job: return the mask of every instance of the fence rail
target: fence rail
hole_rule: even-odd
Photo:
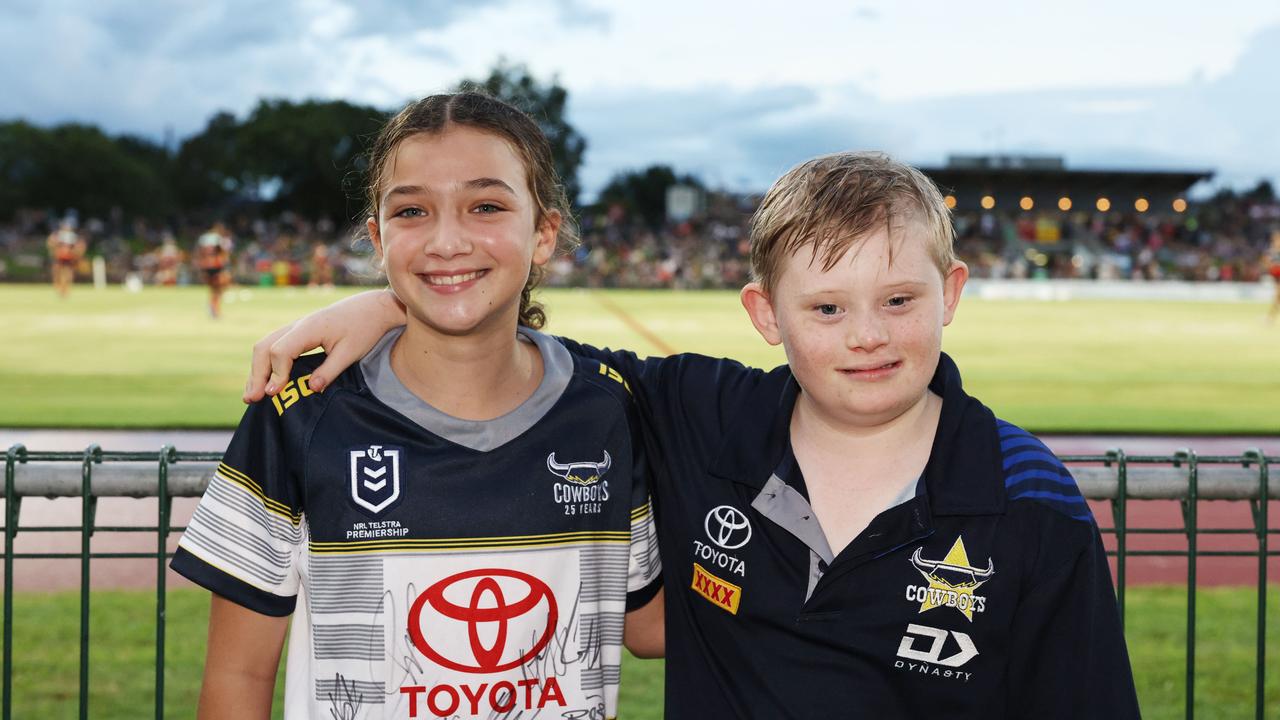
[[[155,718],[164,717],[164,687],[166,563],[170,536],[184,528],[170,525],[173,497],[200,497],[212,476],[219,453],[180,452],[168,445],[155,452],[108,452],[93,444],[81,452],[35,452],[18,445],[8,448],[5,458],[3,693],[1,704],[3,720],[12,718],[14,560],[79,558],[81,564],[80,609],[79,718],[88,718],[89,658],[90,562],[102,558],[139,558],[156,560],[156,643]],[[1124,620],[1127,560],[1132,557],[1170,556],[1187,558],[1187,626],[1185,714],[1194,718],[1195,614],[1198,559],[1222,557],[1257,557],[1257,588],[1255,716],[1262,720],[1265,713],[1267,559],[1280,556],[1280,550],[1270,550],[1269,537],[1280,532],[1269,527],[1268,501],[1280,498],[1280,477],[1272,477],[1269,469],[1280,461],[1252,449],[1236,456],[1198,456],[1188,449],[1168,456],[1128,456],[1119,449],[1100,455],[1063,456],[1087,499],[1110,502],[1111,525],[1098,518],[1103,533],[1115,536],[1117,602]],[[105,526],[96,524],[97,500],[104,497],[158,498],[155,526]],[[72,497],[81,499],[81,524],[71,526],[20,526],[22,499]],[[1181,527],[1134,527],[1129,525],[1129,500],[1169,500],[1181,503]],[[1209,499],[1250,503],[1252,527],[1199,527],[1198,503]],[[19,532],[79,532],[81,548],[77,553],[14,552],[14,541]],[[154,533],[157,549],[152,552],[91,552],[90,540],[95,532]],[[1141,535],[1185,536],[1186,550],[1130,550],[1129,539]],[[1200,550],[1201,535],[1252,536],[1257,547],[1247,550]]]

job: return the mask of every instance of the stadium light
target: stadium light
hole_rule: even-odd
[[[1149,202],[1145,198],[1139,197],[1134,204],[1135,210],[1140,213],[1145,212],[1149,209]]]
[[[1069,197],[1063,196],[1058,201],[1058,208],[1062,211],[1069,211],[1072,206],[1072,202]]]
[[[1187,208],[1187,202],[1182,198],[1178,198],[1173,201],[1172,206],[1174,211],[1179,213],[1184,212]]]
[[[1020,206],[1022,210],[1027,211],[1032,210],[1034,206],[1034,202],[1032,198],[1028,196],[1023,196],[1020,201]]]
[[[1097,211],[1103,212],[1107,212],[1111,208],[1111,204],[1108,198],[1104,197],[1099,197],[1096,203]]]
[[[984,195],[981,199],[980,203],[982,208],[988,210],[994,208],[995,204],[995,200],[993,196],[989,195]]]
[[[955,196],[951,195],[945,195],[944,202],[947,208],[952,209],[956,208],[957,202]]]

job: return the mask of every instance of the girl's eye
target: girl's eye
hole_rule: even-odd
[[[392,217],[401,217],[414,218],[423,216],[425,213],[420,208],[414,207],[407,207],[395,213]]]
[[[839,310],[838,306],[834,304],[822,304],[815,307],[821,315],[832,316],[838,314]]]
[[[501,207],[491,203],[482,203],[475,208],[475,212],[482,214],[491,214],[503,211]]]

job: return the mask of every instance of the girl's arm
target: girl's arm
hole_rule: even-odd
[[[389,289],[363,292],[316,311],[271,333],[254,345],[251,370],[243,398],[244,403],[257,402],[266,394],[273,395],[289,380],[291,367],[295,358],[317,347],[323,348],[327,355],[326,360],[313,371],[308,383],[312,390],[321,391],[343,370],[361,359],[387,331],[405,324],[405,309]]]
[[[212,594],[209,622],[207,654],[198,709],[198,720],[266,720],[270,718],[273,694],[288,618],[264,615],[245,608],[216,594]]]

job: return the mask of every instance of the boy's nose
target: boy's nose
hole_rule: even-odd
[[[864,317],[851,318],[847,329],[846,342],[850,349],[869,351],[874,351],[887,343],[889,339],[889,333],[886,325],[874,312]]]

